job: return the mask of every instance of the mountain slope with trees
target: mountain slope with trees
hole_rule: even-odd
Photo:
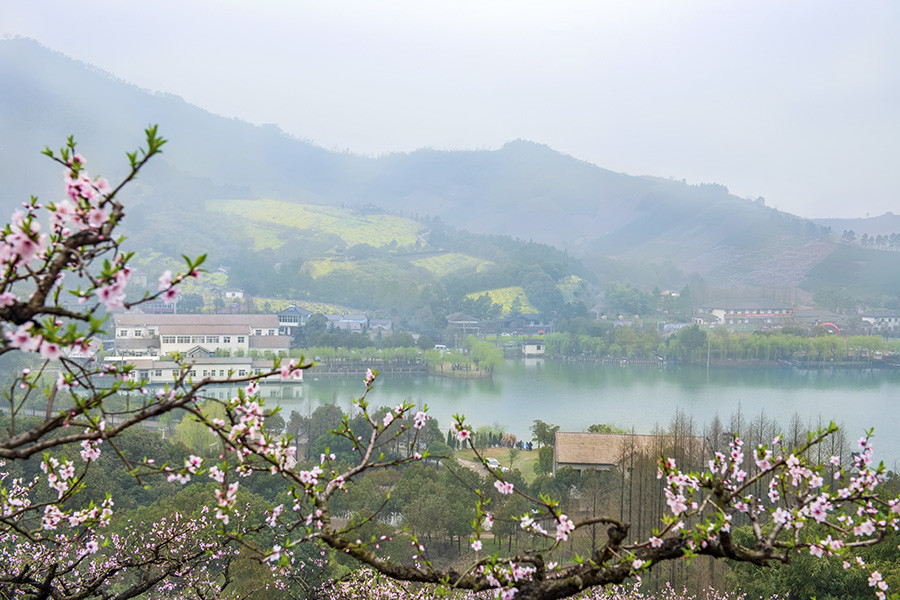
[[[60,195],[38,153],[46,140],[75,135],[96,165],[117,164],[109,149],[127,147],[127,133],[157,122],[173,143],[129,193],[130,235],[140,246],[166,249],[153,235],[188,241],[190,251],[219,246],[226,238],[232,254],[240,252],[235,242],[245,231],[245,222],[207,209],[211,201],[264,199],[320,204],[431,220],[457,229],[555,245],[579,258],[599,280],[622,280],[648,289],[655,285],[678,288],[694,273],[714,284],[794,287],[807,280],[807,274],[838,248],[838,231],[765,206],[764,200],[736,198],[723,186],[616,173],[560,153],[544,145],[517,139],[496,150],[466,151],[423,150],[374,158],[331,152],[286,134],[273,125],[258,126],[213,115],[174,96],[145,91],[25,39],[0,40],[0,140],[0,202],[10,210],[33,192],[48,200]],[[869,268],[864,260],[851,267],[860,273]]]

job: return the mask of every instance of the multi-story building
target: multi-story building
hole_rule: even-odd
[[[751,330],[773,328],[784,326],[791,317],[793,312],[793,307],[789,304],[770,299],[758,298],[745,298],[743,299],[727,299],[709,303],[698,306],[697,313],[693,319],[694,324],[721,325],[734,329],[744,329]]]
[[[271,370],[273,366],[273,359],[256,359],[249,357],[216,357],[204,356],[196,357],[188,355],[184,357],[190,368],[187,374],[188,378],[197,381],[206,378],[220,380],[253,376]],[[145,381],[150,386],[171,384],[181,371],[182,365],[165,357],[161,358],[146,356],[142,357],[115,357],[111,360],[126,362],[134,367],[131,377],[135,380]],[[302,370],[299,376],[284,380],[288,383],[302,383]],[[271,377],[276,380],[281,380],[281,375],[277,374]]]
[[[205,378],[222,379],[255,375],[272,369],[273,358],[285,355],[289,349],[290,337],[279,333],[279,324],[277,315],[247,314],[184,314],[178,315],[130,313],[114,316],[115,342],[113,355],[105,360],[126,362],[134,366],[133,377],[153,385],[163,385],[171,383],[182,367],[171,358],[176,354],[180,355],[191,365],[188,376],[196,380]]]
[[[212,356],[218,353],[234,356],[270,353],[276,355],[289,349],[290,337],[279,333],[279,324],[277,315],[245,314],[218,315],[214,314],[184,314],[178,315],[160,314],[125,313],[114,316],[115,332],[115,354],[122,356],[152,356],[161,357],[175,353]]]

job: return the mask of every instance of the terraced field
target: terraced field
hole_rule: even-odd
[[[255,248],[277,247],[285,243],[279,234],[294,229],[338,236],[349,246],[366,243],[377,248],[395,242],[399,246],[414,245],[421,227],[415,221],[390,215],[360,215],[346,209],[273,200],[218,200],[206,203],[208,210],[241,217],[246,223],[248,232],[253,238]]]
[[[480,259],[470,256],[458,253],[449,253],[426,257],[411,261],[413,265],[426,269],[439,278],[460,270],[473,267],[479,272],[492,265],[492,262]]]
[[[330,259],[322,259],[318,260],[313,260],[304,262],[302,270],[312,277],[317,278],[321,277],[335,271],[353,271],[358,269],[358,265],[353,261],[349,261]]]
[[[525,314],[538,313],[537,309],[529,302],[524,290],[521,286],[511,286],[468,294],[467,297],[474,299],[487,293],[493,303],[500,304],[503,308],[503,314],[506,315],[511,311],[513,304],[517,298],[521,304],[521,313]]]

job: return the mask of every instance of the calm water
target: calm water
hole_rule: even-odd
[[[875,426],[875,455],[893,466],[900,461],[900,407],[900,370],[872,369],[720,368],[690,367],[613,367],[532,360],[511,362],[491,380],[453,380],[427,376],[381,376],[369,399],[371,404],[393,406],[406,399],[429,406],[429,412],[446,430],[454,413],[464,414],[472,426],[500,424],[521,439],[530,439],[530,427],[535,418],[560,426],[563,430],[582,431],[594,423],[608,423],[647,434],[656,425],[666,426],[679,409],[702,426],[716,413],[725,423],[738,408],[751,420],[762,411],[786,428],[795,412],[813,426],[833,420],[845,427],[854,440],[867,428]],[[294,392],[294,398],[280,400],[286,418],[291,409],[307,414],[321,404],[333,402],[349,411],[351,398],[360,394],[363,388],[361,378],[316,377],[314,369],[306,372],[303,387]]]

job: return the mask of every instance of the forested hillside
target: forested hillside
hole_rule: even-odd
[[[869,246],[840,272],[823,278],[821,265],[837,250],[841,233],[766,206],[764,199],[741,199],[729,194],[725,186],[615,173],[529,141],[515,140],[496,150],[462,151],[423,150],[372,158],[328,151],[285,134],[275,126],[258,126],[213,115],[174,96],[145,91],[24,39],[0,40],[0,202],[10,210],[33,193],[48,201],[60,194],[53,169],[39,154],[44,145],[75,135],[93,170],[115,178],[119,161],[110,149],[133,147],[136,132],[153,122],[170,141],[163,154],[128,192],[128,233],[134,248],[151,249],[162,255],[213,250],[213,259],[235,265],[251,260],[262,267],[240,284],[276,295],[286,287],[309,288],[309,278],[335,281],[349,271],[316,261],[362,244],[387,250],[395,260],[401,250],[450,250],[434,240],[435,223],[466,231],[561,247],[584,266],[570,272],[602,285],[609,281],[625,281],[648,291],[655,286],[679,290],[693,274],[713,285],[794,288],[802,284],[812,292],[839,289],[858,279],[875,280],[874,295],[894,292],[876,282],[900,279],[900,264],[880,261]],[[395,287],[419,276],[406,263],[374,262],[355,272],[368,275],[355,286],[362,291],[389,279]],[[481,262],[475,273],[494,272],[498,281],[469,293],[523,283],[520,276],[504,274],[504,262],[467,247],[454,247],[456,253],[497,264],[497,269]],[[369,224],[334,213],[312,227],[312,221],[333,209],[368,218]],[[462,267],[453,269],[462,280],[474,262],[462,257]],[[504,253],[519,254],[521,247],[505,243]],[[403,226],[398,217],[412,218],[416,224]],[[391,263],[407,273],[397,279]],[[327,206],[317,215],[308,205]],[[542,269],[558,285],[563,274],[551,275]],[[481,242],[472,235],[466,240],[477,247]]]

